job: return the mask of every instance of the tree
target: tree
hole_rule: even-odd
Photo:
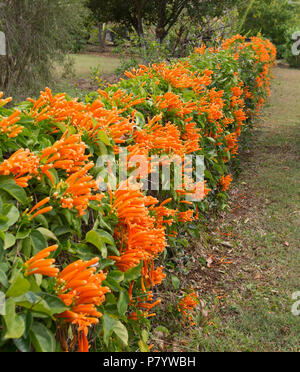
[[[299,18],[299,6],[295,1],[295,6],[287,0],[255,0],[251,8],[248,13],[242,28],[241,32],[247,34],[256,35],[259,33],[268,38],[279,48],[286,42],[286,32],[293,27]],[[245,10],[242,7],[241,12]]]
[[[137,34],[139,38],[143,38],[144,34],[144,24],[150,24],[155,26],[155,30],[156,40],[160,43],[162,43],[176,23],[181,15],[185,12],[190,16],[194,18],[197,16],[199,20],[207,16],[211,16],[216,17],[222,15],[224,11],[236,5],[240,0],[185,0],[95,0],[88,0],[87,4],[93,13],[98,22],[115,22],[123,24],[127,27],[134,30]]]
[[[122,24],[130,29],[134,30],[141,39],[144,34],[143,22],[147,19],[151,18],[151,4],[152,0],[88,0],[87,3],[88,8],[91,10],[94,18],[98,24],[110,22],[114,22]]]
[[[34,94],[45,87],[52,80],[54,65],[58,61],[62,63],[67,52],[71,50],[73,46],[73,35],[77,35],[79,31],[82,27],[84,10],[81,0],[6,0],[1,2],[0,11],[0,30],[5,33],[6,39],[6,55],[0,58],[0,90],[4,90],[8,94],[24,98],[30,94]]]
[[[157,16],[156,19],[156,40],[161,44],[182,13],[190,4],[190,0],[155,0],[155,7]]]

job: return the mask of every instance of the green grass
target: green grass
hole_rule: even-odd
[[[85,54],[74,54],[70,55],[74,61],[74,66],[75,76],[78,78],[89,78],[91,69],[96,68],[99,66],[102,73],[107,74],[113,74],[116,69],[118,68],[120,63],[118,57],[113,57],[93,55]]]
[[[182,328],[182,324],[173,330],[169,341],[173,339],[185,340],[183,351],[300,351],[300,318],[293,315],[291,311],[293,292],[300,291],[300,103],[300,70],[275,68],[272,95],[269,103],[248,139],[247,148],[241,151],[240,160],[240,174],[232,186],[231,209],[226,216],[222,216],[214,223],[210,224],[208,231],[203,231],[200,246],[203,253],[224,256],[231,260],[232,264],[205,270],[207,277],[203,282],[201,277],[196,275],[199,270],[196,266],[189,276],[198,278],[196,283],[200,289],[200,296],[205,302],[209,315],[198,326]],[[223,232],[231,232],[231,236],[225,238],[216,233],[217,226]],[[220,239],[231,243],[229,248],[220,245]],[[221,299],[217,299],[217,294],[225,296]]]
[[[243,154],[241,161],[243,170],[234,187],[247,198],[240,201],[240,210],[236,216],[230,216],[230,222],[235,236],[239,236],[238,243],[241,252],[236,252],[234,260],[236,266],[241,272],[241,284],[229,294],[228,299],[220,310],[220,315],[214,313],[217,327],[209,331],[205,338],[200,332],[190,346],[201,350],[226,351],[299,351],[300,319],[291,313],[292,302],[291,297],[293,292],[300,290],[300,136],[299,128],[300,122],[300,87],[298,83],[300,76],[300,71],[276,68],[274,85],[269,107],[265,109],[253,135],[250,147],[250,154]],[[239,263],[240,253],[242,257]]]
[[[93,71],[97,71],[99,68],[100,78],[104,81],[114,82],[116,80],[115,71],[120,65],[120,60],[116,57],[92,54],[71,54],[69,57],[71,61],[71,68],[70,73],[66,75],[63,66],[56,66],[56,73],[57,77],[54,86],[54,92],[65,92],[71,96],[81,98],[92,90],[96,90],[98,88],[97,84],[92,82],[91,77]]]

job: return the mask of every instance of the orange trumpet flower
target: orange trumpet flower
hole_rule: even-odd
[[[52,266],[55,261],[54,259],[46,259],[50,254],[51,252],[56,250],[58,247],[58,245],[54,245],[48,247],[44,249],[38,253],[33,257],[27,261],[26,261],[24,265],[25,269],[25,274],[23,275],[28,276],[34,274],[41,274],[46,276],[55,277],[56,277],[59,271],[58,269]]]

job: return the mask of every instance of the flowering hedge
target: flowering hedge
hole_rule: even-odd
[[[239,137],[253,115],[260,110],[269,91],[271,68],[275,62],[276,50],[269,41],[254,37],[248,43],[243,36],[238,35],[226,41],[217,49],[208,49],[204,45],[186,59],[149,66],[142,66],[125,74],[127,78],[103,90],[89,94],[83,102],[63,94],[54,95],[47,87],[37,100],[29,99],[9,109],[4,107],[11,99],[0,99],[0,288],[1,350],[40,351],[100,351],[148,350],[146,331],[160,301],[154,297],[153,287],[160,284],[166,276],[159,264],[160,255],[168,249],[168,243],[177,236],[180,226],[198,219],[201,214],[213,206],[222,207],[232,178],[228,170],[229,160],[237,154]],[[114,156],[118,164],[125,147],[127,151],[126,170],[130,176],[137,167],[130,162],[131,156],[160,156],[157,165],[167,163],[170,156],[175,155],[181,159],[188,155],[203,155],[205,165],[205,179],[194,184],[189,180],[176,189],[172,183],[169,190],[144,192],[141,183],[122,180],[115,188],[99,189],[99,182],[104,185],[112,174],[111,164],[101,164],[96,160],[102,155]],[[178,298],[178,309],[185,318],[192,320],[191,312],[198,302],[196,294],[192,293],[183,298]],[[147,168],[139,177],[148,180],[152,170]],[[188,196],[196,192],[198,201],[189,201]],[[195,177],[193,164],[189,164],[191,175]]]

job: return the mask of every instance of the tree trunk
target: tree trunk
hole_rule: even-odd
[[[158,12],[157,16],[158,16],[157,20],[156,33],[156,39],[161,45],[166,35],[165,28],[166,16],[166,12],[167,0],[161,0],[158,5]]]
[[[106,31],[104,29],[104,25],[103,23],[99,23],[98,26],[99,34],[98,32],[99,45],[100,53],[101,53],[105,52],[106,42],[105,44],[106,35]]]
[[[143,64],[147,63],[146,58],[146,54],[147,48],[145,40],[145,37],[143,23],[143,12],[145,4],[144,1],[138,0],[135,1],[136,17],[136,26],[135,28],[138,35],[140,47],[142,51],[143,55]]]
[[[179,31],[177,33],[177,38],[173,48],[172,55],[174,58],[175,56],[176,50],[179,45],[181,41],[181,39],[185,30],[185,26],[183,25],[181,25]]]

